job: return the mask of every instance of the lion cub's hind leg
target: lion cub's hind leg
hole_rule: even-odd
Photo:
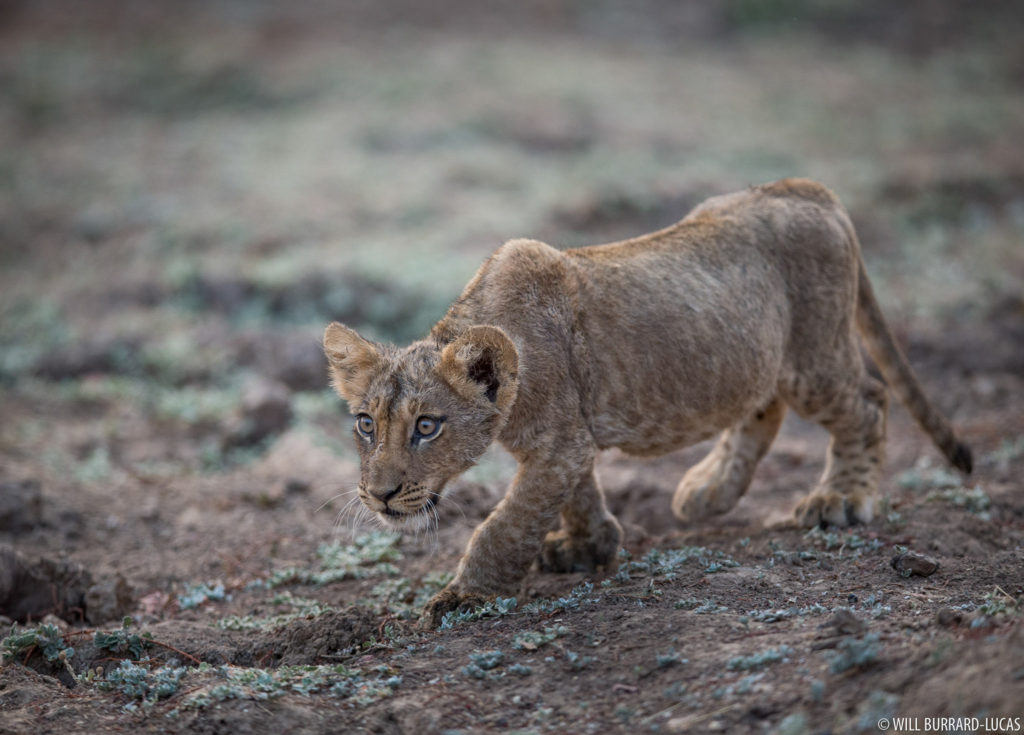
[[[607,508],[603,493],[592,470],[573,489],[561,510],[561,528],[547,534],[543,544],[540,561],[543,570],[557,572],[585,572],[614,573],[618,565],[618,553],[622,537],[622,527]]]
[[[785,414],[786,405],[776,396],[762,409],[724,432],[711,452],[700,462],[688,471],[676,489],[672,502],[673,513],[681,520],[692,523],[711,516],[724,513],[733,508],[750,484],[756,465],[765,454],[777,434]]]
[[[868,523],[873,517],[884,452],[888,399],[885,385],[862,373],[859,381],[838,393],[824,405],[809,401],[794,406],[801,414],[825,427],[832,435],[826,465],[821,479],[810,495],[798,504],[795,514],[797,522],[805,528],[830,524],[842,527],[858,522]],[[800,399],[798,393],[788,400]]]

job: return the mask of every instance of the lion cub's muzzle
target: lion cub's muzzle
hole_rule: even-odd
[[[384,522],[392,526],[404,524],[415,517],[430,514],[440,501],[440,493],[430,491],[422,486],[402,483],[392,488],[384,488],[371,490],[360,488],[359,497],[366,507],[379,515]]]

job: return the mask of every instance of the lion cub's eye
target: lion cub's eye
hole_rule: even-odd
[[[356,417],[356,427],[359,434],[366,438],[370,438],[374,430],[375,426],[373,418],[366,414],[361,414]]]
[[[415,434],[415,438],[421,440],[429,440],[435,438],[440,432],[442,424],[441,420],[425,416],[421,416],[416,420]]]

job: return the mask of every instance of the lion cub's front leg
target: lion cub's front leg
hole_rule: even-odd
[[[622,528],[613,515],[608,511],[603,494],[592,469],[579,484],[573,489],[561,511],[562,522],[559,529],[548,533],[544,541],[541,553],[541,565],[546,571],[561,572],[596,572],[606,574],[614,573],[618,566],[618,554],[622,537]]]
[[[505,497],[485,521],[475,530],[453,580],[424,607],[421,624],[429,628],[435,628],[448,612],[477,605],[500,594],[513,594],[539,552],[544,533],[552,527],[571,490],[576,487],[592,465],[593,451],[576,446],[562,446],[538,456],[524,458],[517,476]]]

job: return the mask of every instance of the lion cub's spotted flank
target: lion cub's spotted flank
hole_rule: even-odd
[[[515,590],[537,555],[548,570],[615,570],[621,527],[609,512],[593,471],[597,451],[615,446],[638,455],[658,454],[721,434],[712,452],[683,476],[670,503],[675,516],[690,524],[731,509],[748,487],[756,465],[775,437],[787,407],[827,428],[832,438],[822,479],[794,511],[799,524],[843,526],[872,519],[884,451],[887,387],[867,375],[859,350],[858,333],[887,383],[955,467],[970,472],[971,453],[927,398],[884,322],[862,264],[859,244],[847,214],[829,189],[809,180],[789,179],[708,200],[674,226],[624,242],[560,251],[536,241],[511,240],[488,259],[428,337],[404,348],[372,343],[337,322],[328,326],[323,341],[334,385],[355,414],[355,437],[361,457],[360,499],[392,527],[426,519],[448,482],[472,465],[495,439],[519,460],[519,470],[507,494],[472,537],[452,582],[425,607],[424,624],[436,625],[447,611]]]

